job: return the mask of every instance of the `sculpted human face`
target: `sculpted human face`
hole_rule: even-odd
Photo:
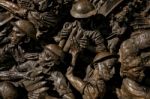
[[[145,76],[144,71],[145,70],[141,67],[133,67],[135,68],[130,68],[128,71],[128,77],[135,80],[136,81],[141,82]]]
[[[18,44],[22,39],[25,35],[25,34],[20,31],[17,27],[13,27],[12,35],[11,40],[12,43],[14,44]]]
[[[51,64],[56,65],[60,63],[59,57],[55,54],[49,50],[47,49],[45,49],[39,56],[39,60],[42,65],[43,63],[49,65],[53,65]]]
[[[113,59],[108,59],[101,62],[99,62],[95,64],[97,68],[99,71],[99,77],[104,79],[105,80],[110,80],[113,76],[115,73],[115,67],[114,66],[116,62],[116,59],[112,58]]]

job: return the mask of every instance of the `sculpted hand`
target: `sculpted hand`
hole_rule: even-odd
[[[69,35],[70,32],[71,34],[72,24],[71,26],[68,22],[68,24],[64,24],[66,25],[62,28],[64,29],[60,34],[60,38],[63,39],[68,37]]]
[[[89,44],[89,41],[87,37],[85,35],[84,37],[80,39],[79,44],[80,42],[80,47],[83,48],[87,48]]]
[[[34,79],[33,81],[27,81],[27,80],[23,82],[23,83],[25,87],[28,92],[28,98],[31,99],[42,99],[40,98],[42,93],[46,92],[46,91],[50,88],[46,87],[47,81],[42,80],[45,78],[39,74],[41,74],[41,71],[40,71],[36,73],[35,72],[30,75],[35,78]]]
[[[81,49],[76,39],[73,37],[71,41],[73,41],[71,43],[71,47],[69,53],[71,53],[72,57],[71,65],[74,66],[75,66],[76,62],[78,56],[80,51],[81,51]]]
[[[30,71],[26,72],[24,75],[23,73],[23,78],[29,80],[34,80],[34,78],[30,77],[30,75],[32,72],[33,71]]]
[[[71,43],[71,47],[69,53],[71,53],[73,57],[77,55],[80,51],[80,47],[78,42],[74,36],[71,40],[72,42]]]
[[[44,87],[37,89],[28,93],[28,98],[31,99],[41,99],[41,94],[49,89],[47,88],[49,87]]]

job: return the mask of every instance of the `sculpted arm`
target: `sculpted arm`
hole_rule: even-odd
[[[72,72],[73,68],[74,67],[69,67],[67,70],[66,76],[69,81],[75,89],[79,91],[81,93],[83,93],[84,87],[86,86],[86,82],[85,82],[81,79],[77,77],[76,78],[73,74],[73,70]]]
[[[26,75],[28,75],[28,71],[27,73],[22,73],[14,71],[1,71],[0,74],[0,78],[1,82],[3,80],[15,80],[24,78],[27,79],[31,79]]]

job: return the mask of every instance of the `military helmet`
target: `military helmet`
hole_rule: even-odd
[[[108,52],[100,52],[102,53],[98,53],[95,57],[93,61],[94,63],[97,62],[102,61],[104,59],[108,59],[110,57],[117,57],[117,56]]]
[[[1,99],[18,99],[19,97],[18,91],[16,87],[10,82],[1,82],[0,85],[0,91],[1,97],[4,97]]]
[[[33,24],[30,22],[26,20],[19,20],[14,23],[12,24],[17,28],[23,33],[24,33],[30,37],[35,38],[36,38],[36,30]]]
[[[45,48],[53,53],[61,59],[59,60],[62,60],[63,61],[65,54],[62,49],[62,48],[55,44],[49,44],[45,46]]]
[[[87,18],[91,16],[96,14],[96,10],[94,6],[87,0],[81,0],[74,2],[74,3],[70,12],[73,17],[76,18]]]

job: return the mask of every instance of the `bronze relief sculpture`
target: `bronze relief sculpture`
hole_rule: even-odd
[[[150,1],[148,0],[0,0],[0,99],[150,99],[150,80],[149,76],[150,54],[150,33]]]

